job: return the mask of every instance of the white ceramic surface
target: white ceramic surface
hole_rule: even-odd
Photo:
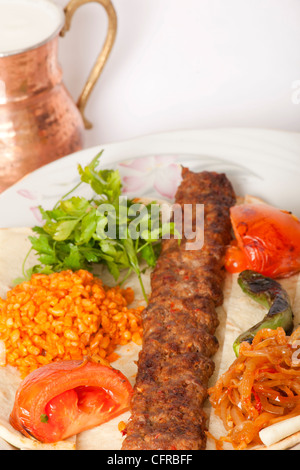
[[[64,158],[33,172],[0,195],[0,228],[11,227],[32,226],[41,223],[37,208],[39,204],[46,208],[52,208],[56,201],[78,182],[77,164],[87,165],[100,150],[104,149],[102,165],[108,168],[118,168],[122,176],[124,188],[128,195],[150,195],[154,197],[173,198],[180,178],[180,164],[186,165],[194,170],[209,170],[226,172],[238,194],[250,194],[260,197],[277,206],[292,211],[300,217],[300,134],[256,129],[218,129],[202,131],[197,130],[174,132],[145,136],[132,140],[90,148]],[[0,450],[9,450],[14,448],[0,439]],[[80,189],[81,194],[85,192],[84,188]]]
[[[123,179],[124,189],[129,196],[144,195],[163,198],[173,198],[180,178],[179,164],[183,164],[194,170],[212,170],[226,172],[238,194],[250,194],[262,198],[272,204],[300,215],[300,134],[276,131],[252,129],[216,129],[214,130],[197,130],[163,133],[141,137],[136,139],[89,148],[58,160],[30,174],[0,195],[0,228],[10,227],[31,226],[41,223],[38,208],[40,204],[46,209],[51,209],[58,199],[74,186],[79,180],[76,164],[87,165],[100,150],[105,149],[100,163],[107,168],[118,168]],[[80,194],[84,193],[86,188],[80,187]]]

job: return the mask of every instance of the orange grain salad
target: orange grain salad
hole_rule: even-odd
[[[21,283],[8,291],[6,300],[0,299],[0,339],[5,346],[5,358],[1,361],[2,365],[9,364],[18,368],[23,378],[40,366],[56,361],[78,359],[88,356],[95,360],[113,362],[118,356],[115,352],[117,345],[125,345],[131,340],[140,345],[142,335],[141,312],[144,307],[128,308],[129,304],[134,300],[134,291],[130,288],[122,289],[118,287],[111,288],[103,285],[102,281],[85,270],[74,271],[68,270],[48,275],[44,274],[33,274],[30,281]]]

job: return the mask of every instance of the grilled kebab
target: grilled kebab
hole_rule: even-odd
[[[207,397],[208,381],[214,370],[213,356],[219,346],[214,333],[218,325],[216,307],[221,305],[223,301],[224,259],[225,250],[231,239],[230,207],[235,204],[235,195],[231,184],[225,175],[212,172],[195,173],[186,168],[182,168],[182,181],[176,193],[175,202],[182,207],[186,204],[191,204],[193,209],[196,204],[204,204],[204,246],[198,250],[187,250],[187,243],[191,243],[184,236],[179,244],[177,239],[164,240],[161,253],[151,278],[152,293],[148,304],[142,314],[143,320],[143,343],[138,362],[138,369],[131,409],[131,417],[127,425],[126,434],[122,448],[126,450],[200,450],[206,448],[206,416],[202,408]],[[193,210],[192,220],[195,229],[195,211]]]

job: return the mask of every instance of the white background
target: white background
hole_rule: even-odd
[[[253,127],[300,131],[300,104],[293,103],[293,86],[300,86],[300,0],[112,0],[118,17],[118,30],[116,42],[107,64],[93,92],[86,110],[86,117],[93,122],[93,129],[86,132],[85,147],[123,140],[150,133],[182,129],[229,127]],[[93,2],[78,9],[73,19],[71,30],[59,43],[59,59],[62,67],[65,84],[76,101],[105,38],[107,25],[106,13],[101,5]],[[53,0],[63,8],[68,0]]]

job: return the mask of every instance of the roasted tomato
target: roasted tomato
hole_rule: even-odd
[[[272,278],[285,277],[300,271],[300,221],[292,214],[265,204],[247,204],[243,205],[238,205],[231,208],[231,220],[236,240],[227,250],[225,265],[226,269],[230,272],[240,272],[246,269],[250,269]]]
[[[225,262],[225,267],[228,272],[233,273],[239,273],[250,268],[248,261],[243,250],[239,248],[238,244],[237,244],[236,240],[233,240],[230,245],[227,249],[226,251]]]
[[[35,370],[24,379],[17,391],[13,410],[10,417],[10,421],[13,427],[28,437],[32,436],[38,440],[45,443],[57,442],[108,421],[129,409],[130,401],[132,394],[132,388],[127,378],[120,372],[108,366],[88,361],[81,361],[73,360],[52,363]]]

